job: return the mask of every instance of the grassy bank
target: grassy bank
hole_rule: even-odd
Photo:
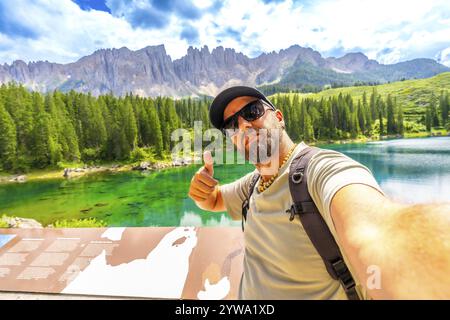
[[[106,227],[107,223],[102,220],[94,219],[96,218],[68,219],[64,219],[56,221],[50,225],[46,225],[44,226],[39,222],[33,219],[26,219],[14,216],[0,215],[0,228],[25,228],[23,227],[31,228],[29,227],[36,228],[44,227],[59,228],[95,228]]]
[[[357,138],[353,139],[329,140],[323,140],[311,142],[307,144],[320,147],[322,145],[338,144],[359,143],[365,143],[375,141],[381,141],[391,139],[405,139],[420,138],[433,137],[446,136],[450,135],[450,132],[444,129],[432,129],[431,133],[427,131],[416,132],[412,132],[406,133],[401,137],[395,135],[389,136],[381,136],[383,137],[376,136],[368,137],[361,135]]]
[[[427,132],[409,133],[405,133],[404,138],[416,138],[429,137],[446,136],[450,135],[450,132],[444,129],[440,129],[440,130],[433,129],[431,132]]]
[[[7,173],[3,172],[0,176],[0,184],[13,183],[19,181],[10,181],[21,176],[25,176],[26,181],[32,181],[52,179],[59,179],[64,178],[64,169],[58,168],[47,168],[45,169],[33,169],[26,173],[21,173],[17,174]],[[115,168],[111,165],[105,166],[99,166],[99,168],[90,170],[82,173],[83,175],[96,172],[117,171],[126,171],[132,169],[132,165],[128,164],[116,164],[120,167]],[[71,168],[83,168],[85,165],[77,163],[76,166],[68,166]]]
[[[141,162],[148,161],[145,159],[138,162],[124,162],[104,163],[93,165],[89,165],[82,163],[65,163],[63,168],[60,167],[56,168],[32,169],[26,173],[15,173],[1,172],[0,177],[0,184],[15,183],[14,179],[16,179],[21,176],[25,176],[25,181],[34,181],[52,179],[60,179],[64,178],[64,168],[81,169],[85,171],[75,172],[72,177],[78,177],[94,173],[107,172],[119,172],[130,171]],[[153,166],[163,169],[171,166],[172,161],[168,160],[160,160],[155,162],[151,162]]]

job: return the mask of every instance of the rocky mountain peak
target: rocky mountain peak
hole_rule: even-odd
[[[355,60],[353,61],[360,60],[365,61],[369,60],[367,56],[364,54],[360,52],[351,52],[346,54],[340,58],[336,59],[339,60]]]
[[[352,52],[344,55],[344,56],[337,58],[331,57],[326,59],[329,68],[339,73],[350,73],[366,71],[378,65],[377,61],[371,60],[364,54],[360,52]]]
[[[201,94],[214,95],[224,88],[234,85],[247,85],[254,86],[279,83],[285,86],[314,85],[320,86],[333,82],[348,83],[360,79],[364,81],[394,81],[401,78],[419,78],[450,70],[431,59],[418,59],[393,65],[382,65],[359,52],[349,53],[339,58],[323,58],[320,53],[310,48],[293,45],[286,49],[261,54],[255,58],[250,58],[232,48],[217,47],[210,50],[207,46],[199,47],[189,47],[185,56],[174,60],[166,53],[165,45],[148,46],[136,51],[124,47],[117,49],[101,49],[72,63],[60,64],[41,61],[26,63],[20,59],[10,64],[0,65],[0,84],[15,80],[34,90],[49,91],[57,89],[65,91],[72,90],[98,95],[112,92],[116,95],[124,95],[130,92],[143,96],[158,96],[162,95],[175,96],[197,95]],[[358,75],[350,78],[346,73]]]

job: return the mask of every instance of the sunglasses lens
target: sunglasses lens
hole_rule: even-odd
[[[248,121],[253,121],[261,117],[264,113],[264,107],[262,103],[258,101],[252,103],[245,107],[242,111],[242,117]]]
[[[223,126],[222,132],[230,137],[236,134],[239,127],[238,117],[241,116],[247,121],[251,122],[256,120],[264,115],[265,109],[263,103],[259,101],[253,101],[244,107],[238,112],[225,121],[224,128]]]

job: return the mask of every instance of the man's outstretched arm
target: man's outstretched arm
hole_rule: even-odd
[[[368,294],[374,299],[450,299],[450,204],[408,205],[399,204],[391,201],[374,188],[361,184],[353,184],[342,188],[335,195],[331,203],[331,216],[336,229],[339,241],[361,284],[366,287]],[[370,285],[374,276],[380,276],[379,288]]]

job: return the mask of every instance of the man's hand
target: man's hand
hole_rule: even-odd
[[[199,207],[205,210],[214,211],[217,204],[218,196],[219,192],[218,187],[218,181],[213,178],[214,171],[213,166],[213,161],[211,153],[209,151],[205,151],[203,155],[204,162],[204,166],[199,169],[192,178],[190,187],[189,192],[189,197],[193,199]]]

